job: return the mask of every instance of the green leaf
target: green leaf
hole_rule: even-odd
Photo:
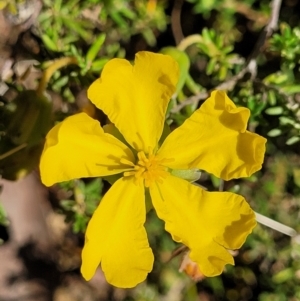
[[[131,9],[124,7],[121,11],[122,15],[131,20],[133,20],[139,17],[135,15],[137,14]]]
[[[268,93],[268,100],[271,106],[274,106],[277,102],[276,95],[274,90],[270,90]]]
[[[262,101],[258,103],[256,101],[255,103],[255,107],[252,112],[252,116],[257,116],[261,114],[262,110],[266,107],[267,103]]]
[[[0,203],[0,225],[2,225],[7,226],[9,223],[6,213],[4,210],[3,206]]]
[[[142,35],[146,41],[148,45],[153,47],[154,46],[156,45],[156,37],[152,29],[150,28],[146,28],[142,33]]]
[[[188,56],[185,52],[178,49],[174,47],[166,47],[160,50],[161,53],[169,55],[174,59],[176,60],[179,66],[179,69],[180,73],[179,78],[176,89],[176,94],[178,94],[182,89],[184,85],[189,74],[190,60]]]
[[[85,192],[86,194],[95,195],[100,195],[102,193],[103,183],[101,178],[96,178],[85,186]]]
[[[205,28],[202,30],[202,34],[203,38],[204,39],[206,44],[213,43],[213,39],[215,35],[214,29],[213,31],[211,28],[211,30],[207,28]]]
[[[204,88],[193,80],[192,76],[189,73],[186,79],[186,83],[185,81],[186,86],[190,91],[190,92],[194,94],[198,94],[199,92],[204,90]]]
[[[74,20],[70,18],[63,16],[61,18],[63,22],[69,29],[69,30],[77,32],[80,36],[81,37],[86,40],[90,40],[91,36],[91,32],[87,31],[80,22],[74,22]]]
[[[0,1],[0,10],[4,9],[8,3],[7,1]]]
[[[222,66],[221,67],[219,71],[219,80],[221,81],[225,80],[225,79],[227,75],[228,68],[224,65]]]
[[[75,216],[75,220],[73,225],[73,229],[74,233],[84,232],[86,229],[87,223],[89,219],[87,216],[83,215],[76,214]]]
[[[74,200],[61,200],[60,203],[61,207],[66,210],[71,211],[73,211],[74,204],[75,204]]]
[[[293,94],[300,93],[300,85],[289,85],[282,87],[281,90],[286,93],[289,94]]]
[[[280,85],[286,83],[288,79],[288,75],[284,73],[280,72],[276,72],[276,73],[271,74],[264,79],[263,82],[267,84],[273,84]]]
[[[276,137],[282,134],[282,133],[281,129],[274,129],[270,130],[267,134],[269,137]]]
[[[206,71],[207,75],[211,75],[214,72],[217,61],[217,58],[215,57],[213,58],[211,58],[208,63],[206,67]]]
[[[300,168],[294,168],[293,171],[293,176],[294,182],[299,188],[300,186]]]
[[[285,125],[294,125],[295,123],[296,122],[292,119],[288,117],[284,116],[280,116],[279,118],[280,122],[280,124]]]
[[[290,138],[286,141],[287,146],[288,145],[292,145],[300,141],[300,137],[298,136],[294,136]]]
[[[265,110],[265,113],[269,115],[279,115],[283,113],[283,108],[279,106],[275,107],[271,107]]]
[[[218,188],[220,186],[221,180],[221,179],[211,174],[210,177],[211,180],[214,188]]]
[[[100,34],[91,46],[88,51],[86,56],[86,60],[89,62],[93,62],[100,50],[105,40],[107,34],[103,33],[101,34]]]
[[[126,20],[120,15],[118,11],[115,11],[111,10],[110,12],[110,16],[117,25],[122,28],[126,29],[128,26],[128,24]]]
[[[48,35],[44,34],[42,34],[42,39],[44,43],[46,46],[47,47],[51,50],[54,51],[58,51],[57,45],[56,44]]]
[[[66,76],[62,76],[58,78],[53,85],[53,89],[56,91],[62,90],[60,89],[65,86],[65,84],[66,86],[69,80],[69,76],[67,74]]]
[[[279,272],[272,277],[273,282],[279,284],[279,283],[283,283],[291,279],[294,279],[295,275],[295,273],[293,269],[291,268],[287,268]]]
[[[201,171],[198,169],[189,169],[185,170],[181,169],[172,169],[170,173],[175,176],[181,178],[190,182],[194,182],[198,180],[199,179],[201,175]]]
[[[55,0],[54,3],[53,7],[54,11],[60,12],[59,11],[61,10],[62,0]]]

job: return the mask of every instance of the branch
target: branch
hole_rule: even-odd
[[[173,34],[176,44],[177,46],[184,38],[184,37],[181,26],[181,14],[182,6],[184,1],[182,0],[175,0],[171,14],[171,26]]]
[[[218,85],[209,91],[207,92],[201,92],[195,95],[188,98],[176,106],[171,110],[172,113],[176,113],[180,111],[184,107],[188,105],[194,104],[198,104],[199,101],[206,99],[212,90],[232,90],[238,81],[242,79],[248,71],[251,75],[251,79],[255,79],[257,72],[257,64],[256,60],[258,56],[262,51],[266,41],[273,33],[277,29],[280,9],[282,0],[273,0],[271,4],[271,15],[268,23],[264,29],[261,33],[252,51],[246,62],[245,67],[237,74],[228,80]]]

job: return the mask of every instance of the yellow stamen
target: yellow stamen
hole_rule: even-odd
[[[151,148],[149,148],[149,152],[147,156],[143,151],[138,152],[137,156],[138,158],[137,163],[135,164],[125,159],[120,160],[121,163],[127,165],[132,166],[132,170],[124,172],[124,177],[134,176],[134,181],[136,185],[141,185],[143,182],[146,187],[149,187],[156,181],[162,184],[163,180],[169,175],[168,169],[165,164],[169,162],[174,161],[174,159],[158,159],[153,152]]]
[[[128,171],[124,172],[124,174],[125,178],[127,176],[131,176],[135,175],[135,172],[133,171]]]
[[[120,161],[121,164],[132,166],[134,166],[136,165],[132,162],[124,158],[123,157]]]

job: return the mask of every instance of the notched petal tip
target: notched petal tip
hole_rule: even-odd
[[[213,256],[208,257],[208,261],[211,263],[211,267],[213,267],[213,270],[212,268],[209,274],[208,271],[204,272],[204,276],[205,275],[208,277],[214,277],[219,275],[223,272],[225,267],[227,264],[234,265],[235,265],[233,257],[231,256],[227,250],[225,251],[228,252],[229,256],[225,258],[224,259],[219,257]]]
[[[205,101],[208,103],[213,102],[212,109],[222,111],[222,114],[219,115],[219,120],[223,126],[227,127],[227,128],[241,132],[245,132],[247,127],[247,123],[249,119],[250,115],[250,109],[243,107],[237,107],[230,99],[224,91],[212,91],[210,98]]]
[[[125,266],[121,256],[113,258],[113,264],[111,259],[104,257],[101,263],[101,267],[104,273],[107,282],[116,287],[123,288],[132,288],[145,281],[148,275],[151,271],[153,267],[154,256],[151,250],[148,245],[148,248],[140,248],[139,252],[143,253],[141,258],[137,260],[134,257],[131,251],[135,252],[136,250],[132,249],[127,251],[129,256],[133,257],[132,258],[130,267]],[[127,252],[124,249],[123,252]]]
[[[198,264],[200,270],[206,276],[211,277],[221,274],[226,264],[234,264],[233,256],[227,251],[240,248],[256,224],[254,213],[248,204],[242,196],[228,192],[208,192],[181,179],[171,175],[164,180],[164,183],[150,188],[150,192],[154,206],[159,217],[165,221],[165,227],[175,241],[180,242],[187,246],[191,251],[190,258]]]
[[[228,250],[235,250],[240,248],[245,242],[249,234],[251,234],[253,230],[257,223],[256,222],[254,212],[249,208],[249,213],[241,214],[239,220],[233,222],[229,225],[225,227],[224,232],[222,237],[216,237],[215,242],[214,250],[217,250],[219,247],[223,249],[221,252],[216,252],[216,256],[210,256],[208,255],[206,260],[202,258],[202,259],[199,263],[199,267],[203,273],[207,277],[212,277],[220,275],[224,270],[226,264],[235,265],[233,257]],[[196,261],[196,256],[194,260]]]
[[[82,257],[81,274],[86,281],[90,281],[94,276],[98,268],[101,268],[105,276],[106,281],[113,286],[121,288],[132,288],[145,280],[153,267],[154,257],[151,249],[150,249],[148,244],[142,245],[137,243],[138,246],[128,245],[129,249],[125,248],[119,248],[115,249],[112,245],[111,249],[106,251],[106,254],[102,253],[101,250],[105,244],[104,238],[103,241],[100,245],[90,245],[86,239],[86,243],[82,253]],[[137,251],[142,258],[134,257]],[[131,260],[127,260],[127,258],[131,258]],[[92,236],[92,242],[94,239]]]
[[[95,274],[101,260],[101,258],[98,253],[97,248],[98,250],[97,246],[93,246],[88,243],[86,238],[85,245],[85,246],[82,252],[82,264],[80,270],[83,277],[86,281],[90,281],[93,277]]]
[[[227,180],[235,178],[248,177],[261,168],[264,157],[266,139],[256,134],[250,132],[246,130],[250,112],[247,108],[237,108],[234,103],[230,100],[224,91],[214,91],[208,99],[179,127],[169,134],[158,151],[158,156],[174,158],[174,161],[169,163],[168,167],[174,169],[188,169],[197,168],[211,173],[220,178]]]
[[[242,196],[223,192],[231,197],[228,198],[227,205],[227,211],[224,215],[226,221],[227,221],[224,225],[223,231],[216,236],[215,241],[227,249],[233,250],[238,249],[244,244],[249,234],[251,234],[253,230],[256,225],[256,218],[254,212],[249,205]]]
[[[238,131],[236,151],[237,151],[237,155],[241,161],[239,165],[236,169],[234,169],[228,165],[221,173],[221,177],[225,180],[229,180],[233,178],[248,177],[257,171],[261,169],[264,159],[266,139],[261,136],[246,130],[248,120],[250,116],[250,111],[248,108],[238,107],[232,102],[224,91],[213,91],[211,95],[215,102],[215,109],[224,111],[219,115],[219,120],[223,126],[227,127],[231,130]]]
[[[157,54],[149,52],[137,52],[135,59],[134,64],[122,59],[115,59],[108,62],[102,71],[101,78],[95,81],[88,90],[88,97],[96,106],[105,112],[109,118],[116,126],[130,145],[137,150],[148,151],[148,147],[155,148],[162,134],[165,115],[169,101],[176,89],[176,85],[179,77],[179,70],[177,62],[168,55]]]
[[[266,149],[266,144],[267,140],[263,137],[257,134],[247,131],[244,133],[240,134],[237,138],[236,150],[237,156],[240,162],[236,169],[231,168],[230,170],[224,169],[221,174],[221,178],[225,180],[229,180],[235,178],[248,177],[250,176],[262,168],[262,166]]]
[[[220,275],[224,270],[224,268],[227,264],[234,265],[234,260],[231,254],[222,246],[215,241],[211,241],[210,243],[200,249],[193,249],[190,255],[191,259],[197,263],[202,273],[207,277],[214,277]]]
[[[141,65],[146,63],[155,64],[158,62],[161,66],[161,71],[157,79],[153,77],[152,81],[156,80],[161,84],[166,87],[164,92],[163,97],[170,98],[175,91],[176,87],[179,77],[179,68],[178,64],[171,56],[163,54],[157,53],[153,53],[146,51],[139,51],[135,56],[135,65]],[[172,71],[172,75],[166,70],[168,69]],[[165,66],[167,68],[162,68]]]
[[[40,160],[40,170],[42,182],[46,185],[50,186],[56,183],[71,180],[77,178],[105,176],[121,173],[128,168],[119,164],[119,158],[125,158],[129,160],[133,160],[134,156],[129,148],[120,141],[111,135],[105,133],[98,122],[84,113],[80,113],[69,117],[56,126],[47,134],[46,141]]]
[[[94,213],[87,227],[85,244],[82,253],[82,265],[81,272],[86,280],[91,280],[100,263],[103,272],[107,281],[112,285],[123,288],[130,288],[145,280],[149,272],[152,270],[154,258],[153,254],[148,242],[146,231],[144,227],[146,213],[144,191],[143,187],[137,187],[132,180],[121,178],[115,182],[103,198],[100,204]]]

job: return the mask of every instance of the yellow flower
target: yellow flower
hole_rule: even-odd
[[[205,276],[214,276],[220,274],[226,264],[234,264],[233,258],[226,249],[239,249],[256,224],[253,212],[243,197],[229,192],[208,192],[179,177],[174,176],[174,169],[202,169],[226,180],[249,176],[261,168],[265,149],[265,139],[246,130],[249,113],[247,108],[237,108],[224,92],[215,91],[195,113],[161,143],[167,105],[174,91],[178,78],[178,65],[170,56],[140,51],[136,56],[134,65],[123,59],[113,59],[107,63],[100,78],[91,85],[88,91],[88,97],[99,108],[105,112],[114,125],[101,127],[99,122],[82,113],[69,117],[55,127],[48,133],[40,164],[41,175],[43,183],[49,186],[55,183],[81,177],[94,177],[120,174],[119,178],[105,195],[92,217],[87,227],[85,244],[83,249],[81,271],[86,280],[91,279],[100,263],[108,282],[119,287],[132,287],[143,281],[151,270],[153,265],[153,254],[149,245],[144,225],[146,217],[145,193],[151,195],[152,203],[159,217],[165,221],[165,227],[175,241],[182,243],[190,249],[190,258],[198,264],[201,271]]]

